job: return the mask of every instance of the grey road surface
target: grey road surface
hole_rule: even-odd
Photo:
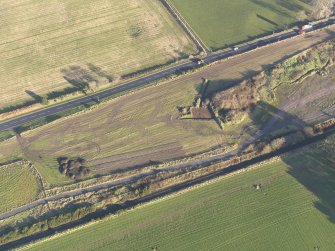
[[[127,91],[148,85],[150,83],[170,76],[176,74],[199,67],[198,62],[188,62],[181,65],[176,66],[157,73],[152,74],[111,89],[106,90],[101,92],[85,96],[84,97],[54,106],[9,120],[0,124],[0,131],[12,129],[31,121],[35,119],[46,117],[87,103],[93,100],[93,101],[103,99],[122,92]],[[258,47],[262,47],[273,43],[300,35],[297,31],[291,31],[286,33],[262,40],[244,45],[237,50],[224,51],[219,53],[209,55],[203,58],[204,64],[212,63],[236,55],[252,51]],[[335,20],[330,20],[316,24],[315,23],[313,30],[317,30],[331,25],[335,23]]]

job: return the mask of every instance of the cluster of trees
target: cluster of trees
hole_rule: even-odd
[[[61,173],[73,179],[79,179],[84,177],[89,174],[89,169],[83,166],[85,162],[85,160],[81,158],[78,158],[74,160],[70,159],[66,157],[62,157],[58,159],[59,165],[59,169]]]

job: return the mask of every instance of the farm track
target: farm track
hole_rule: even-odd
[[[140,204],[144,203],[181,191],[190,187],[198,185],[216,178],[230,174],[239,171],[248,169],[253,165],[270,159],[276,156],[284,154],[317,142],[323,140],[334,133],[334,130],[329,130],[323,134],[307,140],[299,144],[284,148],[274,152],[234,165],[194,179],[153,193],[138,199],[126,202],[124,205],[120,205],[117,209],[128,209]],[[60,231],[64,231],[71,228],[76,227],[91,221],[92,220],[100,218],[116,211],[114,207],[111,211],[107,210],[103,212],[96,213],[82,220],[76,221],[54,229],[28,237],[3,245],[2,248],[7,249],[12,249],[49,236],[54,234]],[[65,198],[90,192],[119,185],[122,185],[122,182],[129,182],[134,178],[125,179],[100,185],[53,196],[48,198],[42,199],[20,208],[22,209],[27,208],[27,210],[47,201],[51,201],[56,199]],[[5,219],[11,215],[15,215],[16,210],[0,215],[0,220]],[[177,170],[178,166],[168,168]],[[155,171],[150,172],[154,173]]]
[[[17,208],[9,212],[4,213],[0,215],[0,220],[3,220],[13,216],[49,202],[80,195],[91,192],[95,192],[100,190],[117,186],[121,186],[137,180],[146,176],[149,176],[164,171],[170,171],[184,169],[191,167],[209,165],[214,162],[225,160],[239,153],[246,145],[251,143],[251,141],[242,146],[241,148],[237,149],[219,156],[210,157],[185,163],[179,164],[165,168],[150,171],[146,173],[139,174],[134,176],[89,187],[75,190],[40,199],[26,205]],[[321,140],[332,134],[334,130],[330,130],[323,134],[307,140],[297,145],[281,149],[277,151],[261,156],[255,158],[229,167],[195,179],[186,183],[187,185],[176,185],[177,188],[181,187],[185,188],[217,177],[248,168],[248,166],[267,160],[273,157],[292,151]],[[169,188],[168,191],[175,192],[175,188]],[[257,138],[252,139],[255,140],[263,134],[259,133]],[[160,194],[164,192],[159,192]]]
[[[0,215],[0,220],[5,219],[14,215],[18,213],[23,212],[30,209],[42,204],[59,199],[78,195],[93,191],[98,191],[98,190],[120,185],[127,183],[136,179],[143,177],[143,175],[138,175],[138,176],[127,179],[117,181],[100,185],[69,192],[38,200],[22,207],[20,207],[10,212]],[[205,176],[190,182],[189,183],[162,191],[147,198],[148,197],[136,201],[134,205],[171,193],[185,188],[205,181],[223,175],[239,170],[247,168],[247,166],[253,164],[248,162],[249,163],[243,163],[238,167],[232,166],[234,167],[229,168],[230,172],[226,172],[225,170],[219,172],[214,175]],[[234,151],[226,155],[214,158],[203,159],[199,161],[181,165],[177,165],[165,170],[170,170],[184,168],[191,165],[197,165],[207,163],[218,160],[222,160],[237,153],[238,152]],[[206,57],[207,62],[213,62],[219,60],[216,54],[214,58],[212,56]],[[137,81],[133,81],[125,85],[133,84],[130,85],[130,89],[138,87],[133,83]],[[87,101],[95,97],[94,95],[85,97]],[[140,85],[144,85],[146,84],[143,79],[140,79]],[[334,37],[334,34],[330,34],[330,36],[327,36],[329,39]],[[100,97],[105,92],[96,94]],[[155,172],[143,174],[146,175],[154,174]],[[2,127],[5,123],[0,125],[0,131]],[[314,39],[312,38],[305,38],[308,39]],[[187,63],[188,66],[191,63]],[[114,88],[113,90],[118,88]],[[256,136],[260,136],[259,134]],[[240,59],[243,60],[243,58]]]
[[[147,164],[151,162],[155,162],[157,159],[161,159],[160,156],[164,156],[164,160],[167,160],[175,158],[184,156],[185,154],[178,142],[172,142],[154,147],[145,148],[141,150],[133,151],[127,153],[110,156],[106,157],[99,158],[95,158],[89,162],[90,167],[91,166],[95,173],[99,173],[103,174],[111,170],[110,167],[112,165],[114,170],[122,169],[122,167],[127,166],[139,166]]]
[[[85,105],[88,102],[103,99],[127,91],[133,90],[141,87],[146,86],[155,81],[166,78],[172,75],[189,70],[199,68],[198,64],[195,62],[188,62],[171,68],[127,83],[120,86],[87,96],[61,104],[38,111],[4,122],[0,124],[0,131],[2,131],[15,128],[21,125],[36,119],[45,117],[59,113],[59,112],[74,108],[81,105]],[[210,64],[225,59],[252,51],[260,47],[263,47],[277,42],[286,40],[291,38],[298,37],[298,35],[295,31],[292,31],[282,34],[257,42],[247,44],[240,47],[238,51],[225,51],[215,54],[209,55],[203,58],[204,64]],[[332,25],[334,21],[326,21],[315,25],[315,30],[321,29]],[[326,41],[335,37],[333,30],[329,30],[325,37]],[[312,37],[307,37],[304,39],[309,39],[313,41],[321,39],[319,36]],[[242,56],[240,60],[244,60]]]

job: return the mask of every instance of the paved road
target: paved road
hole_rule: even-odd
[[[15,215],[29,210],[41,205],[43,205],[49,202],[80,195],[85,194],[91,192],[96,192],[100,190],[119,186],[128,184],[135,181],[148,176],[161,172],[178,170],[187,169],[191,167],[202,166],[208,165],[214,162],[218,161],[222,161],[231,157],[237,154],[239,150],[234,150],[224,154],[193,161],[187,162],[164,168],[151,170],[150,171],[122,179],[92,186],[86,188],[82,188],[58,194],[37,200],[2,214],[0,214],[0,221],[6,219]]]
[[[131,82],[122,86],[111,89],[98,94],[95,94],[54,107],[10,121],[9,123],[22,123],[22,121],[29,121],[29,120],[33,114],[33,118],[47,116],[55,113],[54,109],[58,112],[84,103],[93,99],[105,97],[118,93],[118,92],[130,89],[147,84],[147,82],[156,79],[162,76],[166,76],[179,70],[188,69],[187,67],[197,67],[197,64],[190,62],[180,66],[178,66],[166,71],[159,73],[137,80]],[[99,185],[60,194],[46,198],[40,199],[28,204],[17,208],[9,212],[0,215],[0,220],[5,219],[17,214],[47,203],[48,202],[58,200],[64,198],[75,196],[89,192],[97,191],[103,189],[121,185],[128,183],[145,176],[153,174],[160,170],[155,170],[139,175]],[[251,141],[245,143],[241,148],[224,155],[212,157],[183,164],[176,165],[163,170],[177,170],[190,167],[190,166],[203,165],[228,158],[239,153],[243,146],[253,143]],[[257,42],[240,47],[238,52],[231,51],[209,56],[204,59],[206,63],[214,62],[220,59],[239,53],[248,51],[254,48],[268,44],[269,43],[262,41]],[[290,33],[283,34],[274,38],[269,39],[270,43],[280,40],[282,40],[298,35],[294,32],[288,32]],[[316,28],[325,27],[331,23],[323,23],[323,24]],[[5,127],[9,124],[4,123],[0,125]],[[261,132],[258,136],[262,136]]]
[[[42,118],[48,116],[85,104],[91,101],[105,98],[126,91],[142,87],[160,79],[168,77],[174,74],[178,74],[185,71],[197,68],[199,65],[195,62],[188,62],[171,68],[130,82],[114,88],[90,95],[74,100],[38,111],[22,116],[0,124],[0,131],[11,129],[38,118]],[[300,35],[294,31],[289,32],[285,33],[269,38],[241,46],[237,51],[226,51],[214,54],[211,54],[203,58],[205,64],[212,63],[229,57],[247,52],[263,46]],[[328,20],[330,21],[321,22],[314,25],[314,31],[331,25],[335,23],[335,20]]]
[[[204,166],[209,165],[214,162],[223,161],[232,157],[236,155],[242,151],[247,145],[252,143],[255,140],[263,135],[263,133],[259,131],[259,135],[248,142],[244,144],[239,148],[223,154],[202,159],[191,161],[184,163],[177,164],[169,167],[158,169],[153,170],[143,173],[122,179],[92,186],[87,188],[83,188],[59,194],[45,198],[40,199],[14,209],[6,213],[0,214],[0,220],[6,219],[15,215],[29,210],[41,205],[43,205],[49,202],[71,197],[76,196],[90,192],[95,192],[103,189],[110,188],[123,185],[128,184],[135,181],[141,179],[139,178],[147,177],[156,173],[168,171],[181,170],[191,168],[198,166]],[[203,180],[201,177],[196,180]]]
[[[52,201],[57,201],[57,200],[88,193],[91,192],[96,192],[100,190],[128,184],[146,176],[161,172],[176,170],[185,169],[199,165],[204,166],[212,164],[211,163],[225,160],[238,153],[240,149],[238,149],[219,156],[209,157],[205,159],[197,160],[186,163],[179,164],[165,168],[152,170],[145,173],[136,175],[122,179],[92,186],[87,188],[82,188],[72,191],[66,192],[45,198],[40,199],[2,214],[0,216],[0,220],[6,219],[15,215],[29,210]],[[149,198],[153,198],[168,194],[208,180],[244,169],[248,169],[252,165],[267,160],[271,158],[300,148],[327,138],[329,135],[333,134],[335,130],[330,130],[322,134],[306,140],[300,144],[281,149],[271,153],[263,155],[223,169],[214,172],[177,185],[152,194],[147,196]]]
[[[176,185],[150,194],[135,200],[128,201],[122,205],[120,205],[119,210],[131,208],[137,205],[151,201],[176,192],[181,191],[189,187],[197,185],[221,176],[227,175],[234,172],[251,168],[253,164],[256,164],[267,160],[284,153],[290,152],[297,149],[324,139],[335,132],[331,130],[323,134],[310,139],[306,141],[301,144],[292,146],[285,149],[278,150],[278,151],[260,156],[255,158],[214,172]],[[58,232],[60,232],[79,226],[88,222],[95,219],[98,219],[116,211],[113,208],[113,211],[102,211],[87,218],[85,217],[81,220],[69,223],[70,224],[63,225],[55,229],[51,229],[45,232],[42,232],[35,235],[29,236],[24,238],[4,245],[0,247],[1,250],[11,250],[27,244],[33,241],[37,241],[41,239],[52,235]],[[65,198],[63,193],[61,197]],[[73,192],[69,192],[65,195],[72,193]],[[91,189],[86,189],[87,192]]]
[[[0,220],[6,219],[15,215],[29,210],[52,201],[56,201],[62,199],[83,194],[90,192],[96,192],[103,189],[125,185],[140,179],[160,172],[180,170],[189,170],[187,169],[201,166],[202,167],[215,163],[226,160],[241,153],[246,147],[270,132],[272,127],[280,117],[274,115],[274,118],[267,122],[251,139],[247,141],[238,148],[223,154],[187,162],[174,165],[169,167],[147,171],[147,172],[122,179],[92,186],[87,188],[83,188],[66,192],[45,198],[40,199],[27,204],[0,215]],[[196,179],[192,181],[181,184],[183,188],[187,184],[192,184],[196,181],[199,182],[204,181],[217,176],[227,174],[243,168],[248,168],[248,164],[242,163],[233,167],[228,168],[216,172]],[[277,151],[277,152],[268,154],[262,157],[257,157],[253,160],[245,162],[250,164],[257,163],[255,160],[261,161],[276,155],[281,154],[317,141],[328,135],[326,132],[325,135],[317,136],[298,146],[289,147],[289,148]],[[181,185],[177,185],[178,188]],[[332,131],[328,133],[333,133]]]

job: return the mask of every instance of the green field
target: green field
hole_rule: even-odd
[[[303,250],[313,250],[317,245],[323,250],[335,250],[335,203],[333,199],[335,195],[335,159],[331,159],[334,148],[335,137],[321,144],[302,150],[279,161],[267,164],[251,171],[233,176],[177,196],[173,198],[166,199],[126,213],[113,219],[109,219],[44,242],[38,243],[28,249],[31,250],[127,250],[151,250],[151,247],[158,246],[158,250]],[[261,184],[262,188],[259,192],[253,188],[253,184]]]
[[[1,15],[0,38],[0,86],[1,90],[0,99],[0,108],[27,100],[38,99],[38,95],[43,95],[49,92],[75,86],[80,86],[83,80],[94,79],[105,76],[110,79],[114,79],[124,75],[151,67],[171,62],[196,52],[195,46],[181,28],[158,0],[129,0],[125,1],[113,0],[96,0],[92,1],[80,0],[51,0],[47,1],[25,0],[16,1],[2,0],[0,9]]]
[[[0,202],[1,200],[0,209],[0,213],[22,205],[33,200],[37,197],[39,191],[38,187],[37,182],[34,176],[29,170],[26,164],[11,164],[4,166],[0,166]]]
[[[0,143],[0,162],[5,162],[13,159],[24,158],[34,163],[46,183],[52,186],[74,181],[62,175],[59,171],[56,158],[66,156],[74,158],[79,157],[86,159],[88,167],[92,169],[92,175],[99,174],[105,174],[115,170],[149,163],[150,160],[160,162],[207,150],[219,144],[236,143],[244,132],[243,128],[234,126],[221,131],[214,121],[178,120],[179,113],[176,107],[180,105],[191,105],[193,101],[203,77],[210,79],[209,91],[214,91],[223,87],[227,84],[249,76],[250,72],[261,71],[265,65],[272,64],[285,56],[307,48],[314,44],[323,40],[328,36],[328,31],[323,31],[314,36],[306,37],[301,37],[278,44],[274,47],[269,46],[212,66],[191,74],[165,82],[158,86],[153,86],[99,105],[96,109],[89,110],[52,123],[21,135],[23,145],[19,144],[16,138]]]
[[[215,50],[243,42],[261,36],[270,34],[274,31],[279,31],[284,29],[286,25],[294,24],[298,21],[296,17],[298,12],[307,8],[306,1],[296,0],[287,1],[283,0],[205,0],[170,0],[187,22],[209,48]]]

